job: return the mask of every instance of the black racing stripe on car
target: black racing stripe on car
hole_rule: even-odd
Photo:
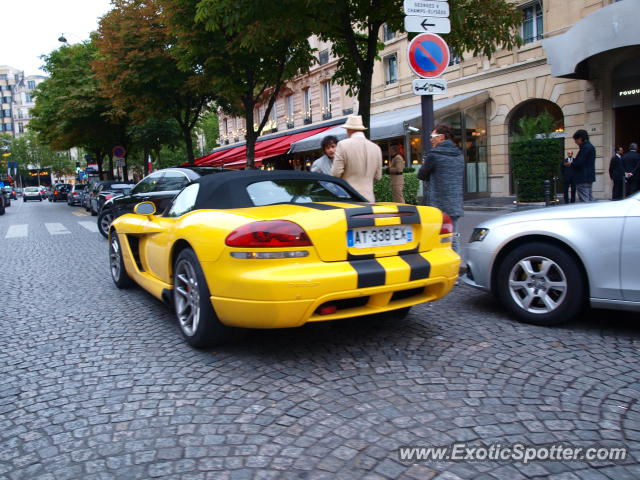
[[[401,251],[397,254],[400,255],[407,255],[414,254],[419,252],[419,245],[414,248],[409,250]]]
[[[296,205],[310,208],[318,210],[331,210],[340,209],[341,207],[330,205],[323,204],[319,203],[306,203],[304,204],[296,204]]]
[[[375,259],[369,259],[365,260],[353,260],[349,262],[356,271],[357,273],[357,288],[364,288],[384,285],[386,281],[386,272],[383,266]]]
[[[401,217],[401,224],[421,224],[421,219],[417,207],[412,205],[400,205],[396,208],[398,208],[398,213],[409,213],[413,215],[410,215]]]
[[[345,214],[347,218],[347,226],[349,229],[361,227],[368,227],[375,226],[375,218],[357,218],[358,216],[365,215],[370,215],[374,213],[371,205],[366,207],[354,208],[345,210]]]
[[[427,260],[418,253],[413,254],[403,255],[399,256],[410,266],[410,276],[409,281],[412,281],[429,278],[431,266],[429,261]]]

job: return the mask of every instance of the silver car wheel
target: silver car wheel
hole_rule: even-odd
[[[101,218],[101,227],[103,231],[104,232],[108,232],[111,224],[113,220],[113,215],[110,213],[105,213]]]
[[[117,281],[120,277],[121,271],[121,254],[118,241],[115,233],[113,233],[110,246],[110,263],[111,271],[113,279]]]
[[[565,273],[557,263],[545,257],[527,257],[515,264],[509,275],[509,290],[512,298],[519,307],[530,313],[537,314],[546,314],[554,311],[562,304],[567,294],[567,282]]]
[[[196,333],[200,319],[200,296],[199,287],[194,267],[186,260],[181,260],[176,266],[176,270],[174,290],[174,299],[176,312],[180,326],[186,336],[192,336]]]

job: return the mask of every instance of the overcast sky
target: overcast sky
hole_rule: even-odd
[[[39,57],[52,51],[62,44],[57,40],[63,32],[69,43],[76,43],[89,38],[90,32],[97,29],[99,18],[110,9],[110,0],[0,0],[0,28],[3,40],[0,50],[0,65],[8,65],[20,70],[24,70],[26,74],[46,74],[39,69],[43,63]]]

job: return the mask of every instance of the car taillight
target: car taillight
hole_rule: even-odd
[[[270,248],[293,247],[301,247],[312,246],[311,241],[306,232],[298,224],[288,221],[278,220],[276,221],[260,221],[244,225],[235,230],[228,235],[225,242],[227,246],[233,247],[250,248]]]
[[[449,215],[443,212],[442,226],[441,227],[440,235],[453,234],[454,232],[453,222]]]
[[[56,189],[54,192],[54,195],[57,195],[59,193]]]
[[[73,195],[78,195],[78,192],[75,192],[74,190]]]

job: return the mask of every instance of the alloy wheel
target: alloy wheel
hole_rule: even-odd
[[[121,256],[120,247],[115,232],[113,234],[110,245],[110,266],[113,279],[117,281],[120,277],[121,271]]]
[[[193,336],[197,331],[200,319],[200,295],[198,282],[195,270],[189,261],[182,259],[176,266],[174,293],[174,297],[176,313],[182,330],[188,336]]]
[[[100,220],[100,224],[102,231],[106,233],[107,232],[109,231],[109,228],[113,220],[113,215],[110,213],[107,213],[103,214]]]
[[[547,314],[557,309],[563,302],[567,294],[568,285],[565,273],[557,263],[545,257],[537,256],[535,257],[527,257],[517,262],[513,267],[509,275],[509,291],[516,304],[527,312],[537,314]]]

